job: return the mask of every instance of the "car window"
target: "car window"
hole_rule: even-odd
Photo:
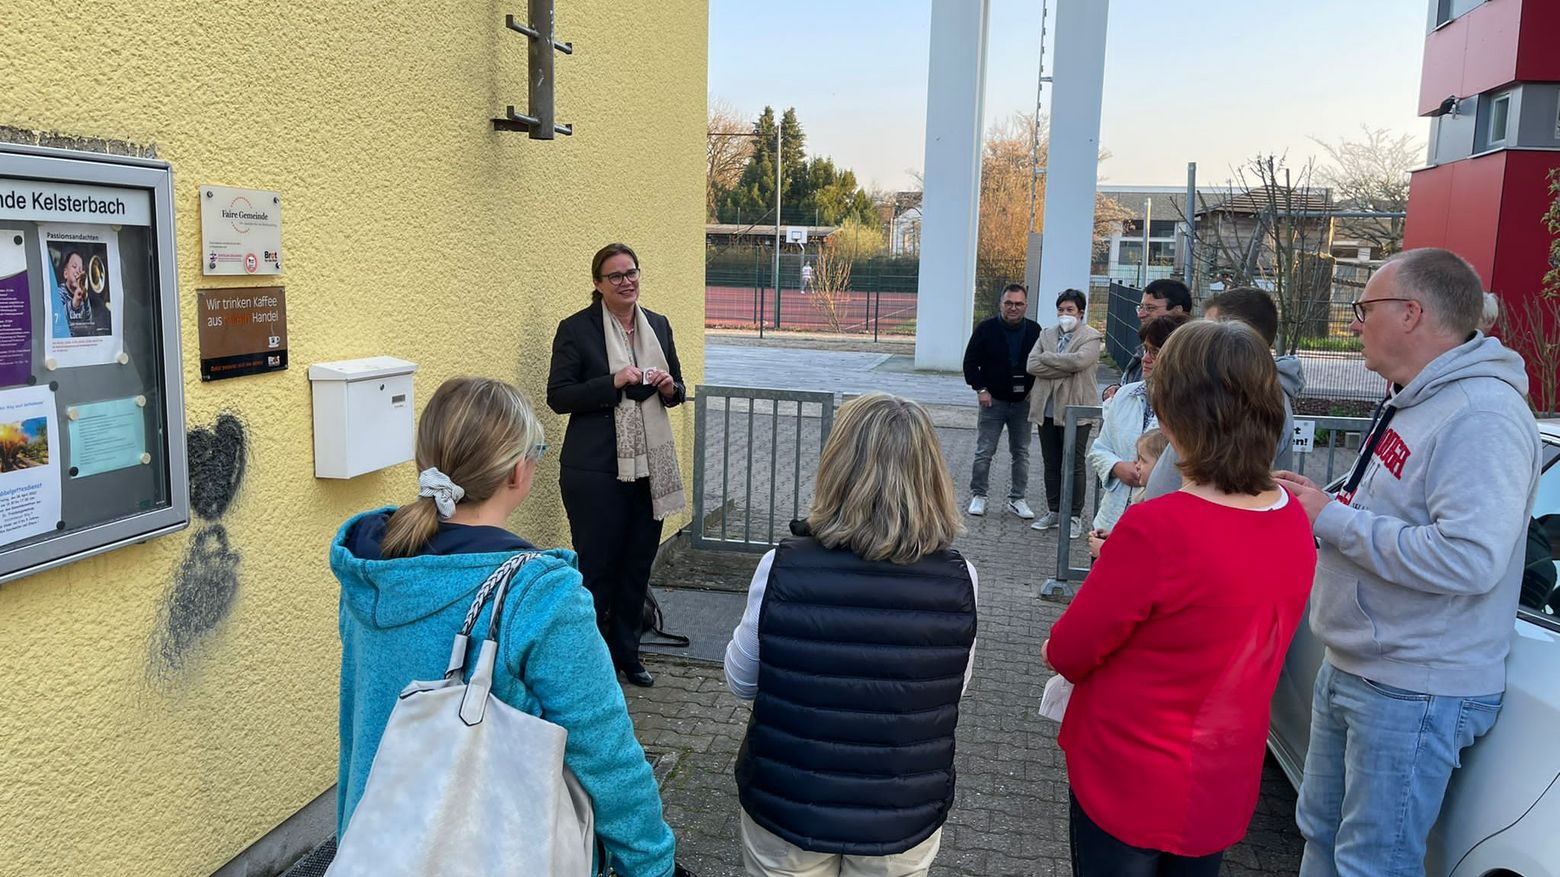
[[[1525,611],[1550,617],[1560,616],[1560,552],[1560,463],[1560,445],[1545,442],[1544,451],[1544,467],[1526,539],[1526,551],[1519,606]]]

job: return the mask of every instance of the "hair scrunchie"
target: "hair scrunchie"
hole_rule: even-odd
[[[419,497],[431,497],[436,505],[438,516],[442,519],[448,519],[454,514],[456,505],[465,495],[465,491],[437,468],[431,467],[422,471],[419,476]]]

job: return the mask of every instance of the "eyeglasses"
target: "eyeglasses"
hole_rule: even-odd
[[[534,460],[539,460],[543,458],[548,448],[548,443],[542,442],[534,446],[531,450],[528,456]]]
[[[1164,306],[1158,303],[1150,304],[1139,303],[1135,308],[1136,312],[1141,315],[1153,313],[1157,313],[1164,309]]]
[[[1352,302],[1351,306],[1355,319],[1361,323],[1365,322],[1369,312],[1369,307],[1382,302],[1413,302],[1418,303],[1419,300],[1410,298],[1379,298]]]
[[[602,279],[604,279],[614,286],[621,286],[626,283],[635,282],[639,280],[641,274],[640,269],[637,268],[626,271],[620,272],[614,272],[609,274],[603,275]]]

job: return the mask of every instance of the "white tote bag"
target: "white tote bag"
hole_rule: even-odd
[[[562,727],[509,706],[491,695],[502,609],[514,573],[536,554],[522,553],[505,562],[483,584],[454,643],[449,668],[441,680],[411,682],[399,696],[373,760],[364,791],[327,873],[328,877],[484,877],[503,874],[557,877],[589,877],[595,844],[592,802],[563,762],[567,733]],[[461,681],[469,637],[484,603],[497,591],[488,632],[468,682]]]

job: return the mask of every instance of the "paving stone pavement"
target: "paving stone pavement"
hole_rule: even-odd
[[[1036,710],[1046,673],[1039,659],[1039,646],[1066,605],[1038,598],[1038,588],[1054,566],[1058,530],[1037,532],[995,503],[985,518],[966,518],[968,531],[955,545],[976,564],[980,577],[979,630],[974,677],[962,703],[957,752],[957,795],[932,874],[937,876],[1069,875],[1066,766],[1055,739],[1056,726],[1037,718]],[[678,837],[679,858],[704,877],[742,874],[733,770],[750,708],[727,692],[719,665],[650,654],[645,662],[658,676],[654,689],[624,688],[640,739],[655,763],[668,819]],[[1270,758],[1264,769],[1263,794],[1246,839],[1227,853],[1223,873],[1231,875],[1296,874],[1301,844],[1293,822],[1294,792]],[[709,588],[712,576],[744,582],[759,558],[750,554],[744,564],[725,552],[684,552],[678,559],[680,574]],[[973,458],[975,431],[940,420],[939,434],[962,497]],[[1008,475],[1005,441],[992,467],[991,497],[1005,497]],[[1037,508],[1044,508],[1038,442],[1032,439],[1030,501]],[[700,555],[717,555],[700,582]]]

